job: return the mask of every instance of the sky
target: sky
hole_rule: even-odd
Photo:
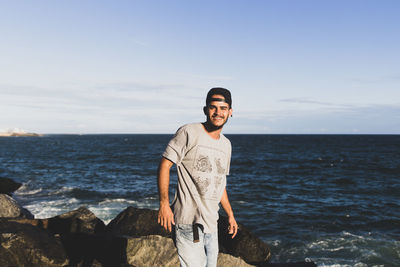
[[[232,92],[233,114],[224,128],[224,133],[277,134],[400,134],[400,1],[343,0],[319,1],[302,0],[258,1],[253,0],[161,1],[72,1],[4,1],[0,0],[0,131],[12,128],[21,128],[28,132],[47,133],[172,133],[183,124],[204,121],[205,117],[202,111],[208,90],[213,87],[226,87]]]

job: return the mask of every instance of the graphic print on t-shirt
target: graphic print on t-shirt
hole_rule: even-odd
[[[223,183],[226,173],[226,156],[224,152],[219,150],[212,147],[198,146],[197,149],[193,167],[193,175],[194,193],[202,198],[213,200],[219,200],[220,194],[222,189]]]
[[[195,184],[197,188],[197,191],[199,195],[203,196],[207,193],[209,185],[210,185],[210,180],[206,178],[203,178],[199,176],[194,176]]]
[[[197,158],[196,159],[194,167],[197,170],[201,172],[205,172],[209,173],[212,172],[212,166],[208,156],[201,155]]]
[[[223,176],[216,176],[214,177],[215,181],[215,187],[213,193],[213,198],[217,198],[218,197],[218,193],[220,188],[223,181]]]
[[[216,167],[217,165],[217,170],[218,174],[226,175],[225,174],[225,170],[222,166],[221,164],[221,160],[218,158],[219,159],[215,159]]]

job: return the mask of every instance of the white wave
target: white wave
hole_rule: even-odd
[[[108,198],[104,200],[100,202],[99,201],[99,205],[104,205],[114,203],[120,203],[135,204],[138,202],[134,200],[132,200],[119,198],[117,199],[110,199]]]
[[[29,187],[29,182],[27,183],[23,183],[21,187],[13,193],[16,193],[14,194],[24,196],[27,195],[33,195],[38,193],[42,191],[44,189],[40,188],[36,188],[34,189]]]
[[[127,207],[127,205],[121,203],[121,205],[115,206],[109,206],[105,207],[97,205],[91,205],[87,208],[90,210],[100,219],[104,221],[103,222],[107,224],[113,219],[121,212]]]
[[[281,240],[270,240],[266,242],[272,246],[276,247],[280,245],[281,244]]]
[[[321,264],[317,266],[324,267],[354,267],[356,266],[344,264],[340,265],[342,264]],[[361,267],[360,265],[359,267]]]
[[[385,259],[385,251],[400,251],[400,241],[392,240],[378,234],[371,233],[367,233],[364,235],[359,235],[345,231],[344,231],[337,235],[330,235],[317,238],[319,239],[308,243],[303,246],[298,246],[292,250],[292,255],[300,255],[301,252],[304,255],[313,255],[313,260],[318,266],[335,267],[345,267],[349,266],[356,267],[360,267],[373,266],[368,264],[368,262],[371,258],[378,259]],[[330,254],[333,258],[328,258]]]
[[[30,181],[26,183],[25,183],[16,191],[15,192],[16,195],[24,196],[29,195],[34,195],[39,193],[43,191],[43,188],[33,188],[31,187],[31,183]],[[76,188],[72,187],[62,186],[60,189],[52,191],[49,192],[48,195],[56,195],[63,194],[69,192],[70,192]]]
[[[138,201],[127,199],[120,198],[114,199],[107,198],[97,203],[89,204],[88,209],[92,211],[99,219],[103,220],[106,224],[108,223],[113,219],[121,212],[129,206],[138,206]]]
[[[91,211],[100,219],[106,224],[107,224],[113,219],[121,212],[127,207],[120,206],[122,207],[100,207],[95,205],[91,205],[87,208]]]
[[[343,236],[348,236],[360,238],[365,238],[362,236],[356,235],[346,231],[342,231],[341,234]]]
[[[38,193],[42,191],[43,189],[41,188],[37,188],[39,189],[25,190],[19,190],[19,189],[16,191],[15,192],[16,195],[24,196],[27,195],[33,195]]]
[[[52,217],[70,211],[79,207],[81,203],[80,201],[75,198],[70,198],[72,199],[62,199],[47,201],[39,201],[23,206],[27,209],[38,219],[43,219]]]
[[[364,263],[360,262],[358,262],[354,264],[320,264],[317,266],[324,267],[368,267],[368,265]],[[385,265],[373,265],[373,267],[383,266],[382,267]]]
[[[78,208],[81,206],[85,206],[95,214],[100,219],[107,223],[116,217],[121,212],[129,206],[134,206],[140,208],[158,209],[158,203],[157,198],[153,197],[143,198],[140,202],[135,200],[120,198],[113,199],[109,197],[98,202],[82,202],[81,200],[74,198],[60,198],[49,200],[40,200],[31,202],[23,206],[27,209],[38,219],[43,219],[53,217],[70,211]],[[73,190],[75,188],[67,187],[62,187],[61,189],[54,191],[53,196],[66,192]]]
[[[145,203],[141,202],[137,204],[137,207],[140,208],[146,208],[154,210],[158,210],[159,206],[159,205],[160,204],[151,202]]]
[[[102,193],[114,194],[113,193],[123,194],[126,193],[124,194],[131,192],[129,191],[131,190],[122,188],[114,189],[100,188],[96,188],[96,191]]]
[[[72,187],[63,186],[63,187],[57,190],[49,192],[49,195],[55,195],[62,194],[73,191],[76,188]]]

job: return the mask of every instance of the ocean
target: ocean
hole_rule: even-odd
[[[232,142],[233,152],[227,189],[236,219],[269,245],[272,253],[271,262],[313,261],[320,266],[400,266],[400,135],[226,135]],[[40,137],[0,137],[0,177],[10,178],[24,184],[13,196],[37,218],[46,218],[66,212],[84,205],[107,223],[128,206],[143,208],[158,209],[158,199],[156,173],[161,154],[172,135],[47,135]],[[176,184],[176,169],[172,170],[170,193],[171,201]]]

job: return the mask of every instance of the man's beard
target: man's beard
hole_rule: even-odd
[[[207,117],[207,122],[206,120],[207,125],[207,129],[210,131],[214,131],[222,129],[224,125],[228,122],[228,116],[226,119],[222,124],[218,126],[213,124],[208,116]]]

